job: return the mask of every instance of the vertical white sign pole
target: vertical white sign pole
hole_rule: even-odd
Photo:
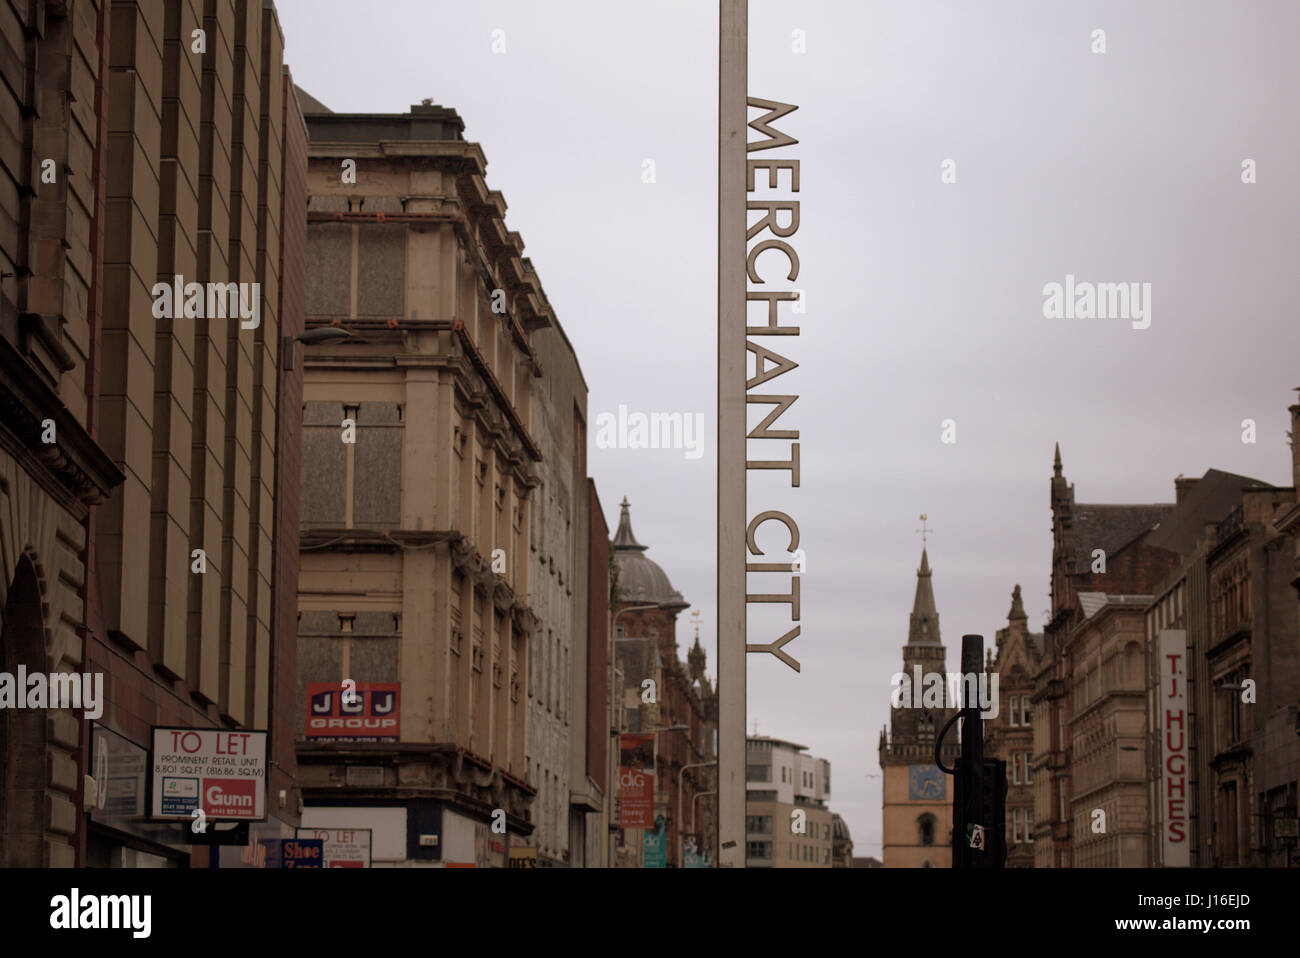
[[[720,867],[745,867],[746,586],[745,556],[746,470],[746,332],[746,258],[747,0],[720,0],[719,66],[718,329],[717,622],[719,701],[718,849],[714,857]]]

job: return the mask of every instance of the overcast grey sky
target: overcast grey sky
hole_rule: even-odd
[[[804,666],[798,675],[768,656],[749,656],[749,714],[763,734],[794,740],[833,762],[831,806],[847,820],[859,855],[880,855],[881,804],[876,736],[889,717],[889,677],[900,668],[920,551],[919,513],[936,529],[928,544],[949,668],[956,669],[962,633],[981,632],[990,646],[1020,582],[1032,629],[1041,630],[1048,604],[1052,443],[1058,442],[1079,502],[1172,502],[1174,477],[1214,467],[1289,486],[1286,408],[1300,383],[1297,262],[1300,245],[1299,5],[1292,2],[983,2],[750,0],[750,95],[799,105],[780,125],[801,142],[780,152],[801,159],[802,336],[780,343],[801,366],[776,382],[801,396],[781,425],[801,430],[802,488],[779,494],[751,479],[748,514],[783,507],[799,522],[807,558],[800,636],[787,648]],[[608,410],[704,412],[707,424],[705,456],[689,461],[680,450],[608,450],[591,447],[588,460],[612,529],[626,494],[638,537],[701,616],[714,672],[717,5],[705,0],[496,2],[277,0],[295,81],[336,112],[403,112],[426,96],[458,111],[489,160],[487,183],[500,191],[590,383],[589,423]],[[1125,319],[1044,319],[1043,286],[1070,275],[1081,281],[1151,283],[1151,327],[1139,330]],[[957,443],[941,443],[941,421],[956,420]],[[1244,418],[1257,421],[1258,442],[1241,442]],[[1242,184],[1243,160],[1256,161],[1257,183]],[[941,162],[955,160],[956,183],[941,183]],[[656,183],[642,183],[643,160],[655,160]],[[1091,53],[1095,29],[1105,30],[1106,53]],[[794,29],[805,31],[807,53],[792,52]],[[492,53],[493,30],[505,31],[506,53]]]

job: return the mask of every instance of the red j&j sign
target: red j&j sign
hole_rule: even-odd
[[[306,683],[307,711],[305,722],[305,736],[307,740],[362,742],[398,741],[400,737],[400,683]]]

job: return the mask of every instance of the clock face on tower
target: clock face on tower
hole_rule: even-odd
[[[946,796],[946,775],[935,765],[914,765],[909,767],[909,799],[943,800]]]

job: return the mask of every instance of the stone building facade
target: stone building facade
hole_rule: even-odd
[[[124,480],[120,470],[96,441],[98,381],[103,319],[104,169],[108,137],[101,110],[108,97],[108,66],[101,38],[110,15],[106,3],[80,4],[76,14],[31,3],[4,3],[3,36],[6,53],[0,96],[5,119],[0,131],[0,356],[0,669],[13,673],[20,665],[32,672],[82,672],[86,667],[87,584],[94,565],[86,560],[94,509]],[[0,761],[3,765],[0,865],[9,866],[72,866],[84,855],[82,743],[87,730],[80,711],[8,708],[0,713]],[[65,70],[37,69],[45,62],[64,62]]]
[[[1178,504],[1151,538],[1152,543],[1179,553],[1179,565],[1156,585],[1153,598],[1145,614],[1147,717],[1149,743],[1148,810],[1151,838],[1149,863],[1157,867],[1175,863],[1178,845],[1186,843],[1186,859],[1193,868],[1215,863],[1215,793],[1210,763],[1215,755],[1213,709],[1223,693],[1216,692],[1210,675],[1208,654],[1214,646],[1209,603],[1208,555],[1217,548],[1219,530],[1236,511],[1250,490],[1272,490],[1271,486],[1256,479],[1211,469],[1198,479],[1179,477],[1175,482]],[[1161,690],[1161,637],[1169,629],[1181,633],[1178,646],[1186,651],[1186,720],[1184,725],[1167,721]],[[1170,762],[1169,745],[1181,746],[1186,738],[1185,757]],[[1165,827],[1176,817],[1182,825],[1169,831],[1170,860],[1166,859]]]
[[[1177,565],[1177,554],[1149,543],[1148,538],[1159,523],[1173,510],[1174,504],[1124,505],[1075,503],[1074,488],[1064,477],[1059,448],[1055,456],[1050,498],[1053,526],[1051,609],[1044,633],[1043,656],[1035,671],[1031,720],[1034,738],[1032,770],[1034,796],[1034,867],[1069,867],[1073,864],[1071,840],[1080,838],[1073,795],[1073,720],[1096,704],[1072,699],[1079,682],[1073,670],[1077,661],[1099,664],[1103,654],[1092,617],[1081,600],[1081,593],[1098,593],[1129,604],[1130,613],[1103,626],[1114,631],[1116,642],[1107,643],[1105,655],[1108,663],[1129,644],[1117,638],[1132,627],[1128,619],[1140,605],[1123,597],[1151,595],[1155,584]],[[1116,728],[1106,732],[1115,749],[1121,748],[1117,737],[1130,731]],[[1107,597],[1099,607],[1110,605]]]
[[[1300,699],[1300,627],[1290,581],[1295,571],[1291,543],[1274,528],[1273,517],[1296,504],[1294,487],[1245,489],[1240,505],[1215,527],[1214,542],[1206,557],[1209,645],[1206,651],[1209,796],[1214,821],[1212,861],[1215,866],[1295,866],[1296,842],[1278,834],[1277,819],[1296,820],[1296,793],[1300,759],[1297,743],[1296,706]]]
[[[1211,469],[1200,478],[1175,479],[1176,503],[1150,506],[1078,506],[1062,474],[1058,451],[1053,487],[1053,613],[1035,680],[1034,717],[1035,858],[1037,866],[1294,866],[1297,841],[1291,837],[1300,755],[1295,733],[1300,686],[1300,620],[1295,599],[1295,552],[1288,524],[1296,502],[1295,487],[1275,487],[1252,478]],[[1171,648],[1177,682],[1168,690],[1160,683]],[[1185,696],[1174,709],[1164,699]]]
[[[1149,841],[1146,800],[1147,751],[1143,620],[1152,596],[1077,592],[1083,618],[1069,634],[1064,650],[1070,702],[1066,731],[1070,742],[1069,789],[1070,864],[1074,867],[1143,867],[1147,861]]]
[[[1300,694],[1292,694],[1290,702],[1283,693],[1273,696],[1274,713],[1266,718],[1263,735],[1265,752],[1270,756],[1270,765],[1256,793],[1262,823],[1261,854],[1269,865],[1300,866],[1300,837],[1288,837],[1300,832],[1300,733],[1295,733],[1300,727]],[[1292,488],[1298,491],[1293,502],[1276,508],[1271,524],[1277,538],[1271,544],[1277,555],[1269,563],[1277,563],[1280,573],[1297,596],[1293,615],[1300,621],[1300,403],[1288,407],[1291,419],[1291,429],[1288,435],[1292,461]],[[1281,611],[1288,600],[1274,592],[1271,597]],[[1283,571],[1289,553],[1292,558],[1290,575]],[[1296,645],[1300,645],[1300,634],[1296,634]]]
[[[557,320],[553,326],[535,331],[531,340],[543,373],[531,392],[533,433],[545,456],[537,465],[538,484],[532,492],[530,560],[533,566],[530,588],[533,610],[541,622],[533,636],[528,675],[527,779],[538,791],[531,810],[535,830],[527,841],[537,847],[539,865],[580,867],[600,864],[608,844],[600,829],[605,789],[587,774],[589,694],[594,691],[603,713],[604,682],[592,690],[587,684],[591,619],[607,616],[608,589],[593,609],[589,594],[592,496],[586,473],[586,429],[587,387],[572,347]]]
[[[194,2],[88,3],[5,4],[6,73],[3,95],[23,128],[4,127],[7,215],[4,222],[0,366],[7,412],[0,484],[5,667],[104,675],[104,713],[92,722],[66,711],[5,715],[5,864],[177,864],[192,854],[185,827],[147,823],[143,774],[152,724],[267,729],[281,705],[270,662],[289,639],[274,633],[277,599],[293,589],[292,563],[277,565],[270,543],[283,502],[275,468],[282,419],[281,332],[296,304],[282,299],[305,267],[284,212],[301,210],[305,169],[286,143],[299,119],[285,92],[283,38],[272,4],[239,0],[206,9]],[[298,821],[292,753],[275,748],[279,762],[265,828],[283,835]],[[205,283],[198,295],[172,303],[173,284]],[[106,804],[107,778],[138,782]]]
[[[532,589],[549,590],[550,611],[582,630],[585,613],[574,600],[587,585],[578,535],[584,527],[577,431],[584,409],[560,403],[548,428],[566,433],[547,494],[567,497],[571,523],[534,552],[535,510],[543,452],[536,438],[534,384],[543,372],[533,337],[555,319],[519,236],[505,227],[505,198],[486,186],[482,148],[464,139],[456,111],[426,102],[401,115],[307,113],[310,137],[307,328],[343,327],[351,339],[306,348],[299,668],[302,729],[298,752],[310,825],[375,828],[375,860],[389,864],[498,866],[536,827],[529,814],[538,788],[528,780],[529,649],[556,628],[538,617]],[[361,732],[334,737],[309,724],[308,711],[336,714],[347,679],[363,691]],[[583,392],[575,367],[556,400]],[[538,579],[544,551],[548,579]],[[556,827],[568,831],[567,812]]]
[[[1007,627],[996,631],[995,650],[988,653],[987,673],[999,676],[999,708],[996,717],[984,720],[984,748],[986,758],[998,758],[1006,763],[1008,780],[1005,800],[1006,820],[1005,832],[1007,852],[1006,867],[1033,867],[1034,800],[1032,707],[1033,677],[1042,658],[1042,634],[1029,632],[1020,587],[1015,585]]]
[[[951,846],[953,782],[935,763],[935,740],[957,708],[946,680],[946,649],[942,644],[927,552],[923,548],[907,642],[903,649],[903,693],[900,707],[891,708],[890,728],[881,730],[878,749],[883,778],[883,867],[951,867]],[[959,739],[951,729],[942,746],[941,759],[950,769],[959,754]],[[940,697],[928,700],[924,696],[925,676],[939,674]],[[914,689],[916,675],[922,676],[922,688]],[[921,706],[912,705],[914,693]]]

